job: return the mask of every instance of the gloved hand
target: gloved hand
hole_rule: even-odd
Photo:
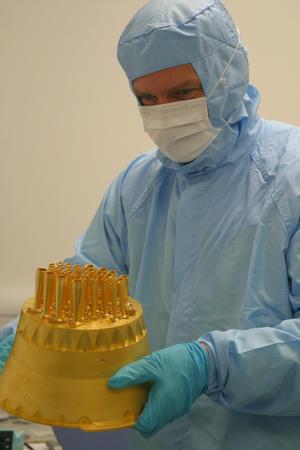
[[[14,342],[15,336],[15,334],[10,334],[1,341],[0,342],[0,373],[1,373],[3,369],[7,359],[10,353]]]
[[[127,365],[120,369],[109,381],[109,387],[114,388],[123,388],[147,382],[154,382],[149,394],[148,401],[145,406],[135,425],[135,429],[139,431],[144,437],[150,437],[164,427],[164,426],[187,413],[191,408],[193,403],[205,390],[208,384],[209,376],[209,369],[208,356],[207,351],[196,341],[189,343],[177,344],[155,352],[133,363]]]

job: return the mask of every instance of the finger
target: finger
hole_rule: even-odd
[[[137,421],[135,425],[135,429],[141,433],[145,437],[150,437],[159,431],[167,424],[171,422],[175,419],[175,412],[173,411],[171,395],[169,395],[165,388],[163,390],[162,386],[157,383],[151,390],[149,396],[148,401]]]
[[[5,342],[11,346],[13,343],[15,339],[15,336],[13,335],[9,335],[5,340]]]
[[[0,348],[0,359],[5,361],[8,357],[10,353],[10,349],[6,348],[2,348],[1,350]]]
[[[155,362],[151,356],[151,354],[133,363],[127,365],[122,368],[118,371],[110,378],[109,382],[109,386],[113,388],[122,388],[132,386],[138,384],[142,384],[151,381],[155,381],[157,378],[157,370]]]

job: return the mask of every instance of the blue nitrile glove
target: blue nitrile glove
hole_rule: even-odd
[[[135,425],[135,429],[141,433],[144,437],[150,437],[164,427],[164,426],[187,413],[191,408],[193,403],[204,391],[208,384],[209,376],[209,367],[207,351],[196,341],[189,343],[177,344],[155,352],[133,363],[127,365],[120,369],[109,381],[109,387],[114,388],[123,388],[147,382],[154,382],[149,394],[148,401],[145,406]]]
[[[1,373],[3,369],[7,359],[10,353],[14,342],[15,336],[16,335],[12,334],[2,339],[4,340],[0,341],[0,373]]]

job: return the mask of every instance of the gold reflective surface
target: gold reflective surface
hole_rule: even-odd
[[[35,296],[25,302],[22,309],[14,346],[0,377],[0,407],[14,415],[35,422],[58,426],[82,429],[86,431],[98,431],[129,427],[134,424],[146,401],[149,387],[143,385],[119,390],[107,388],[108,379],[121,367],[140,358],[149,353],[146,328],[143,318],[142,308],[138,301],[128,297],[128,276],[119,276],[113,271],[88,265],[84,267],[50,263],[48,269],[38,269],[36,275],[36,285]]]

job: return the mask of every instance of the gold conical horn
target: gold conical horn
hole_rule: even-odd
[[[42,309],[43,304],[44,300],[44,292],[45,280],[47,269],[43,268],[40,268],[36,270],[36,278],[35,295],[35,299],[34,310],[39,311],[43,310]]]
[[[99,314],[98,305],[98,297],[99,299],[98,291],[99,287],[98,286],[98,277],[94,277],[91,282],[91,310],[92,316],[95,320],[97,318]]]
[[[51,313],[51,309],[53,305],[54,301],[55,293],[55,273],[48,271],[47,270],[46,274],[44,290],[44,302],[42,315],[45,317],[49,317]]]
[[[61,275],[57,277],[56,286],[56,298],[55,313],[55,319],[61,322],[63,319],[63,308],[64,298],[66,287],[66,277],[63,275]]]
[[[126,318],[126,302],[125,291],[126,287],[125,284],[125,280],[121,279],[123,280],[118,281],[117,285],[118,295],[120,307],[120,314],[122,318]]]
[[[110,288],[111,292],[110,293],[111,297],[112,311],[112,320],[115,321],[116,321],[118,317],[117,312],[117,288],[116,281],[115,277],[111,277],[113,278],[110,278]]]
[[[149,353],[146,328],[139,302],[127,296],[127,276],[119,277],[112,271],[103,269],[99,278],[99,272],[90,266],[80,272],[72,267],[71,293],[72,307],[72,315],[67,305],[66,279],[70,268],[66,271],[60,269],[54,272],[38,269],[35,296],[24,303],[21,313],[13,349],[0,376],[0,407],[13,415],[35,422],[71,428],[81,428],[87,431],[113,430],[132,426],[139,415],[147,399],[149,386],[139,385],[119,390],[113,390],[108,387],[108,380],[119,368],[142,357]],[[102,315],[98,309],[98,293],[101,293],[103,308]],[[36,314],[36,307],[42,308],[42,313]],[[90,277],[90,293],[86,288]],[[124,314],[124,308],[129,310],[129,315]]]
[[[82,293],[82,281],[79,279],[76,279],[72,280],[72,293],[73,307],[74,321],[75,323],[79,322],[80,318],[80,304]]]

